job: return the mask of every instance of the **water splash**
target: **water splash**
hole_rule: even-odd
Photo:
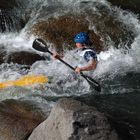
[[[2,32],[11,31],[14,27],[13,23],[13,19],[9,16],[9,11],[0,10],[0,32]]]
[[[140,24],[137,16],[132,13],[122,10],[116,7],[113,7],[106,1],[103,0],[99,2],[106,6],[111,11],[111,15],[114,11],[115,13],[116,20],[118,20],[125,24],[127,29],[133,31],[135,34],[135,38],[131,46],[117,47],[120,49],[115,49],[114,44],[113,45],[110,39],[107,43],[109,49],[105,51],[100,52],[98,55],[99,60],[97,69],[93,73],[92,75],[95,79],[100,81],[103,87],[102,93],[111,93],[113,94],[121,91],[123,93],[127,91],[136,88],[131,87],[132,83],[126,83],[128,82],[123,83],[124,78],[126,78],[128,73],[139,73],[140,69],[140,55],[139,57],[140,51],[139,47],[140,39]],[[0,34],[0,46],[3,47],[3,45],[8,52],[15,51],[22,51],[20,50],[36,51],[32,49],[32,43],[35,38],[34,36],[27,38],[27,30],[38,20],[42,18],[43,19],[49,18],[51,16],[65,14],[73,8],[73,12],[84,3],[88,3],[89,8],[93,3],[89,2],[97,2],[97,0],[89,1],[81,1],[83,0],[76,1],[72,0],[68,2],[65,0],[61,0],[55,1],[55,5],[53,9],[52,7],[54,1],[35,0],[29,2],[27,9],[31,8],[34,2],[35,5],[31,12],[31,17],[25,27],[20,33],[16,33]],[[77,75],[68,68],[61,63],[57,61],[47,59],[46,61],[39,61],[33,64],[30,69],[29,73],[38,74],[44,74],[50,79],[50,83],[46,84],[45,90],[40,92],[40,90],[33,90],[36,92],[46,94],[46,93],[52,96],[61,96],[65,95],[69,96],[73,94],[74,95],[79,95],[87,93],[92,92],[89,87],[85,80],[84,80],[78,75]],[[66,51],[65,54],[64,60],[73,66],[77,66],[77,60],[73,56],[73,51]],[[12,77],[13,74],[15,79],[20,76],[20,72],[16,72],[9,68],[8,72],[4,74],[4,68],[2,74],[1,81],[4,80],[3,75],[7,75],[7,77]],[[95,29],[94,25],[90,25],[90,30]],[[138,78],[134,77],[130,80],[138,81]],[[53,12],[49,12],[50,8],[54,10]],[[136,82],[138,89],[140,88],[137,82]],[[59,13],[58,11],[61,7],[62,9]],[[97,9],[93,9],[93,11],[97,11]],[[43,11],[45,7],[47,10]],[[37,52],[41,55],[43,53]],[[44,54],[47,56],[48,58],[48,54]],[[119,44],[120,46],[124,44]]]

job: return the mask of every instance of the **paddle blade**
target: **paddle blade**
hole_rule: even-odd
[[[101,88],[100,84],[95,81],[95,80],[90,77],[87,77],[87,79],[88,83],[92,86],[91,87],[95,89],[96,91],[101,92]]]
[[[42,52],[48,52],[48,48],[44,40],[40,39],[35,39],[32,46],[34,49]]]
[[[92,88],[94,88],[96,91],[101,92],[101,87],[99,83],[97,82],[92,78],[88,76],[83,74],[82,72],[81,75],[84,79],[85,78]]]

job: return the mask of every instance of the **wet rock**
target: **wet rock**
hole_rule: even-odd
[[[125,25],[117,20],[116,21],[116,17],[110,14],[112,12],[107,7],[103,6],[100,5],[95,3],[94,5],[98,10],[100,14],[95,13],[97,12],[91,11],[94,9],[86,9],[83,14],[74,16],[76,15],[67,15],[56,18],[51,18],[46,21],[40,21],[33,26],[32,29],[32,33],[37,36],[45,40],[54,44],[59,50],[68,49],[74,48],[75,46],[73,39],[73,36],[77,33],[83,31],[87,32],[89,35],[90,39],[94,46],[94,48],[98,53],[102,50],[107,49],[108,45],[107,43],[111,40],[113,43],[114,41],[114,46],[118,47],[119,44],[123,42],[125,44],[125,43],[129,45],[131,44],[134,38],[134,33],[128,29]],[[96,34],[92,28],[95,28]],[[126,46],[125,45],[121,45],[124,46]]]
[[[63,16],[56,18],[50,18],[49,20],[45,21],[41,21],[35,24],[32,29],[32,33],[51,43],[52,43],[58,48],[61,50],[64,49],[70,49],[75,47],[75,42],[74,44],[73,38],[75,34],[80,32],[83,31],[87,32],[89,34],[91,41],[92,43],[93,41],[96,50],[101,50],[102,46],[103,47],[101,39],[98,35],[94,33],[94,31],[89,30],[89,23],[84,17],[80,16],[76,17],[72,15],[73,16],[65,15],[67,16]]]
[[[46,105],[40,104],[37,105],[35,102],[25,101],[7,100],[0,102],[0,140],[26,140],[27,138],[35,127],[45,119],[46,119],[50,111],[50,107]]]
[[[78,101],[72,99],[68,99],[64,98],[65,99],[60,99],[57,103],[53,108],[51,112],[49,117],[35,129],[31,135],[28,140],[120,140],[115,132],[111,127],[107,119],[103,114],[99,112],[93,107],[88,106]]]
[[[45,58],[37,54],[29,52],[24,51],[18,52],[12,52],[9,54],[7,54],[6,50],[3,48],[1,48],[0,51],[1,51],[0,60],[0,64],[5,63],[11,63],[11,62],[19,64],[27,65],[31,65],[35,62],[39,60],[45,60]]]
[[[9,63],[13,62],[14,63],[22,64],[27,65],[31,65],[35,62],[39,60],[45,60],[45,58],[40,56],[40,55],[34,53],[22,51],[20,52],[14,52],[10,54],[7,55],[6,62]]]
[[[100,4],[96,2],[94,3],[93,4],[95,8],[96,8],[98,12],[94,12],[91,8],[88,8],[90,9],[85,11],[85,12],[88,17],[89,21],[90,19],[91,25],[89,26],[93,26],[104,41],[104,46],[107,47],[108,47],[108,42],[110,42],[111,41],[115,48],[116,47],[117,49],[118,45],[122,44],[124,45],[120,46],[122,47],[126,46],[124,44],[128,45],[129,46],[130,46],[134,39],[134,34],[133,30],[129,29],[131,28],[127,26],[121,21],[119,21],[119,20],[116,16],[116,15],[115,11],[114,11],[108,7],[104,5]],[[92,12],[90,11],[92,10]]]
[[[17,5],[15,0],[1,0],[0,5],[0,9],[11,9],[15,6]]]
[[[140,1],[138,0],[109,0],[112,4],[116,5],[126,10],[130,10],[138,14],[140,13]]]

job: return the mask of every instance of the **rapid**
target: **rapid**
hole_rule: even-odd
[[[37,0],[27,1],[29,0],[22,1],[18,0],[18,6],[13,9],[13,16],[11,24],[8,24],[5,19],[5,25],[6,31],[0,34],[0,48],[5,49],[8,55],[13,52],[18,52],[23,51],[33,52],[45,57],[46,60],[37,61],[30,66],[30,69],[26,69],[25,65],[10,63],[2,63],[0,66],[0,83],[9,80],[14,80],[26,74],[36,74],[34,75],[42,74],[48,77],[49,82],[43,85],[35,85],[28,87],[10,87],[0,90],[0,100],[11,99],[22,99],[37,100],[37,102],[46,102],[54,100],[61,97],[71,97],[78,98],[90,105],[96,105],[101,111],[110,113],[113,117],[117,116],[117,121],[119,126],[126,125],[132,135],[131,139],[140,139],[140,135],[138,133],[140,129],[139,109],[140,105],[140,45],[140,22],[138,16],[132,12],[123,10],[118,7],[112,6],[107,0],[83,0],[68,0],[70,1],[62,0]],[[96,24],[100,24],[97,26],[102,26],[102,22],[95,23],[87,16],[90,23],[89,28],[98,34],[102,34],[100,39],[104,40],[106,48],[97,54],[98,60],[98,65],[96,69],[93,73],[85,72],[101,84],[102,89],[100,93],[96,92],[95,90],[91,90],[90,85],[81,77],[66,66],[57,60],[52,59],[48,53],[42,53],[37,51],[32,48],[32,43],[37,36],[30,33],[32,26],[40,20],[46,20],[51,17],[57,17],[65,15],[68,13],[78,14],[82,12],[88,14],[88,10],[97,17],[106,13],[110,16],[113,16],[114,24],[116,20],[123,24],[119,26],[124,28],[134,34],[124,39],[118,37],[115,42],[108,33],[101,32],[96,28]],[[63,59],[72,66],[78,65],[77,59],[74,55],[75,50],[66,50]],[[25,26],[19,30],[18,19],[21,15],[25,15],[25,11],[28,16]],[[55,49],[52,43],[47,42],[51,50]],[[121,134],[123,129],[119,129]],[[128,138],[127,133],[125,138]]]

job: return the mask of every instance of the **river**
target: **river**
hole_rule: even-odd
[[[136,140],[140,139],[140,112],[140,58],[140,22],[138,16],[132,12],[123,10],[118,7],[113,6],[106,0],[89,0],[68,0],[70,1],[62,0],[34,0],[30,1],[26,0],[24,2],[17,0],[18,6],[11,10],[9,14],[9,11],[3,15],[3,24],[1,24],[0,43],[0,47],[5,49],[8,55],[13,52],[28,51],[37,53],[46,57],[46,61],[37,61],[29,67],[31,68],[26,70],[24,65],[12,63],[2,63],[0,66],[0,83],[9,80],[14,80],[25,74],[43,74],[49,78],[49,82],[43,85],[43,89],[37,86],[25,87],[12,87],[0,90],[0,100],[11,99],[11,98],[16,99],[27,98],[31,100],[37,100],[40,102],[47,100],[55,101],[57,98],[69,96],[72,97],[77,98],[90,105],[96,105],[100,111],[109,113],[111,115],[110,119],[113,120],[115,126],[120,135],[126,140]],[[101,85],[102,89],[100,93],[90,89],[90,85],[81,77],[73,72],[67,67],[57,60],[50,59],[49,54],[35,51],[32,47],[32,44],[36,36],[29,34],[29,32],[34,24],[41,20],[47,20],[51,17],[59,17],[69,14],[77,15],[82,12],[85,12],[89,21],[89,29],[97,33],[105,43],[105,49],[102,49],[98,54],[98,64],[97,69],[90,75],[95,78]],[[106,32],[106,27],[103,27],[103,23],[106,19],[101,18],[104,14],[108,17],[112,17],[113,22],[117,27],[119,21],[119,27],[126,33],[117,36],[117,38],[113,37],[113,35]],[[75,50],[65,50],[64,60],[73,66],[77,66],[77,61],[73,55]],[[17,18],[24,19],[23,25]],[[4,12],[0,10],[0,17]],[[9,20],[7,20],[8,15],[11,15]],[[98,26],[102,27],[99,30]],[[99,19],[95,21],[97,17]]]

